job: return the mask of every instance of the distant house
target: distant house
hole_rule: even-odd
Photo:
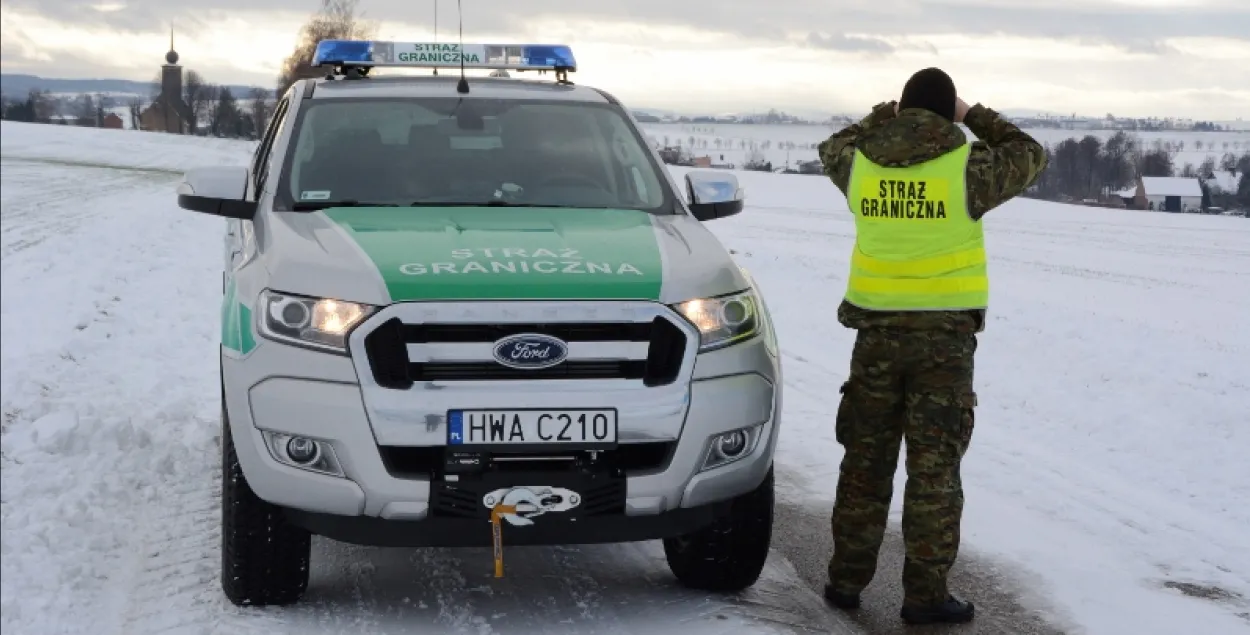
[[[120,129],[124,129],[123,120],[116,113],[109,113],[105,114],[102,120],[102,128]]]
[[[1131,199],[1126,200],[1127,205],[1136,209],[1173,212],[1201,212],[1203,195],[1199,179],[1178,177],[1139,177],[1137,187]]]

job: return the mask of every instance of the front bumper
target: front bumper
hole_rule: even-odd
[[[317,533],[357,535],[335,516],[364,516],[351,526],[369,525],[368,518],[392,521],[439,520],[439,477],[410,467],[415,456],[440,460],[446,438],[446,410],[467,407],[618,408],[621,448],[663,448],[663,452],[634,452],[654,459],[636,461],[624,471],[622,516],[670,516],[666,522],[635,524],[639,540],[713,518],[715,505],[753,490],[765,478],[775,450],[781,402],[780,366],[761,336],[725,349],[699,354],[692,339],[674,382],[659,387],[628,380],[451,381],[418,383],[404,390],[382,388],[373,380],[359,340],[372,326],[394,317],[397,310],[419,311],[428,322],[436,306],[424,304],[391,306],[369,320],[353,336],[353,356],[336,356],[263,340],[244,358],[222,358],[228,414],[239,460],[253,490],[263,499],[291,510]],[[342,477],[316,473],[279,463],[271,453],[262,431],[313,438],[331,445],[343,472]],[[759,441],[748,455],[730,464],[702,471],[711,439],[723,432],[760,425]],[[602,303],[593,309],[600,320],[609,305],[636,316],[638,311],[668,311],[652,303]],[[508,312],[518,323],[529,319],[520,303],[510,303]],[[466,320],[465,306],[439,305],[459,320]],[[550,319],[550,306],[533,308]]]

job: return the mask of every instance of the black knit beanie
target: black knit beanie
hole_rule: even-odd
[[[941,116],[950,121],[954,120],[957,95],[952,79],[943,71],[937,68],[927,68],[915,73],[906,83],[899,104],[899,111],[908,108],[923,108]]]

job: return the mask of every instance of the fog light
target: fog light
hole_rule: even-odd
[[[332,444],[326,441],[269,431],[262,431],[271,457],[278,462],[291,467],[341,477],[345,476]]]
[[[748,437],[744,431],[739,430],[734,432],[723,435],[718,439],[718,450],[720,454],[726,458],[734,458],[741,454],[747,446]]]
[[[313,462],[318,458],[319,448],[317,443],[309,439],[301,437],[293,437],[288,442],[286,446],[286,451],[289,457],[294,461],[301,464],[308,464]]]
[[[758,425],[713,435],[708,439],[709,444],[701,471],[720,467],[746,458],[754,451],[759,442],[763,423]]]

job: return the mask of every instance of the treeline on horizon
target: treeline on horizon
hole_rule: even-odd
[[[181,96],[192,114],[191,134],[226,138],[257,139],[272,112],[272,93],[255,87],[241,100],[231,88],[206,82],[198,72],[189,69],[184,76]],[[132,97],[128,99],[119,99],[106,95],[81,94],[74,96],[56,96],[45,91],[33,90],[23,99],[5,99],[0,105],[0,119],[20,122],[71,125],[85,127],[102,127],[107,112],[123,106],[133,130],[141,130],[141,114],[160,94],[160,78],[152,84],[151,98]]]
[[[1138,177],[1181,177],[1198,179],[1203,192],[1203,208],[1250,209],[1250,147],[1239,155],[1230,150],[1240,150],[1241,142],[1208,142],[1205,148],[1201,140],[1193,142],[1195,150],[1207,150],[1213,154],[1197,165],[1190,163],[1178,166],[1175,160],[1176,153],[1186,150],[1186,142],[1155,139],[1147,149],[1135,135],[1120,131],[1104,141],[1095,135],[1067,139],[1054,145],[1044,144],[1050,164],[1027,195],[1039,199],[1063,202],[1094,201],[1113,204],[1120,201],[1117,193],[1134,187]],[[1231,191],[1220,187],[1217,177],[1219,171],[1236,177],[1236,189]]]

